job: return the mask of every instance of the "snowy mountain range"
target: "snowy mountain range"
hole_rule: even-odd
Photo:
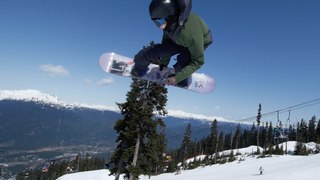
[[[37,154],[34,157],[41,156],[45,153],[45,158],[55,158],[55,154],[63,154],[72,151],[78,152],[87,147],[91,147],[93,151],[101,153],[108,153],[116,145],[115,141],[117,134],[113,128],[117,120],[123,118],[118,109],[99,105],[92,105],[73,103],[67,103],[56,96],[43,93],[37,90],[0,90],[0,148],[4,155],[0,157],[0,162],[15,162],[18,157],[25,157],[20,154],[31,153]],[[208,135],[210,131],[210,126],[215,117],[210,117],[182,112],[182,111],[169,111],[169,115],[162,118],[166,125],[165,133],[167,138],[167,142],[168,148],[175,148],[179,147],[182,141],[185,129],[188,124],[191,124],[194,131],[192,134],[192,139],[200,139]],[[219,130],[229,133],[235,131],[238,124],[233,122],[227,122],[217,118]],[[10,152],[17,152],[11,156]]]
[[[112,147],[115,141],[116,133],[113,129],[115,122],[122,117],[118,109],[99,105],[92,105],[72,103],[67,103],[56,96],[43,93],[37,90],[0,90],[0,138],[0,147],[5,148],[9,151],[14,149],[18,150],[27,149],[34,149],[52,146],[60,146],[62,143],[64,147],[77,146],[88,144],[95,146],[99,144],[105,147]],[[187,113],[180,111],[169,111],[169,115],[162,118],[166,124],[166,134],[168,138],[168,146],[174,147],[180,145],[186,126],[190,123],[196,132],[192,135],[194,139],[199,139],[209,134],[210,128],[210,123],[216,118]],[[217,117],[219,129],[225,133],[234,131],[238,123],[223,121]]]
[[[31,101],[40,103],[44,103],[67,108],[86,108],[98,110],[106,110],[110,111],[119,112],[119,111],[120,110],[115,107],[109,107],[101,105],[91,105],[83,103],[79,104],[80,103],[71,103],[65,102],[55,95],[52,95],[41,92],[37,90],[27,89],[29,90],[0,90],[0,101],[3,100],[10,100]],[[171,116],[183,119],[194,119],[211,122],[216,119],[219,121],[228,122],[234,122],[234,121],[226,119],[222,117],[208,116],[197,114],[188,113],[183,111],[177,110],[168,110],[168,116]]]
[[[101,105],[91,105],[85,104],[69,103],[65,102],[55,95],[51,95],[49,94],[43,93],[37,90],[27,89],[29,90],[0,90],[0,101],[3,100],[10,100],[25,101],[29,101],[41,103],[44,103],[67,108],[86,108],[98,110],[103,110],[118,111],[116,108],[103,106]]]

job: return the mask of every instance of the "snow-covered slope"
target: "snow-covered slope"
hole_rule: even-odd
[[[270,158],[263,158],[257,159],[257,157],[247,156],[244,161],[237,161],[221,165],[214,165],[196,169],[183,171],[179,175],[171,174],[164,174],[156,176],[152,176],[150,180],[195,180],[193,179],[202,180],[276,180],[281,180],[285,179],[290,180],[305,180],[320,179],[320,162],[319,164],[320,154],[315,155],[305,156],[274,156]],[[65,175],[57,179],[59,180],[113,180],[115,176],[109,176],[109,170],[97,170],[99,171],[93,171],[73,174]],[[264,170],[263,175],[259,175],[259,169],[261,166]],[[150,178],[146,176],[141,176],[140,180],[147,180]]]
[[[234,155],[238,154],[242,156],[241,158],[245,157],[244,156],[257,153],[258,146],[253,145],[248,147],[233,150]],[[280,149],[282,146],[284,151],[287,149],[288,154],[293,155],[295,150],[295,147],[297,143],[296,141],[287,141],[289,142],[280,143],[279,145]],[[317,150],[317,144],[313,142],[303,144],[306,146],[307,150],[311,150],[309,151],[314,152]],[[200,155],[195,158],[191,158],[187,160],[187,163],[193,162],[195,159],[198,160],[203,160],[205,157],[205,155]],[[224,150],[226,151],[219,152],[219,153],[220,156],[225,155],[230,155],[232,150]],[[265,150],[259,146],[259,151],[262,152]],[[272,148],[276,148],[276,146],[275,146]]]
[[[44,103],[67,108],[86,108],[100,110],[104,110],[117,111],[119,110],[113,107],[108,107],[100,105],[90,105],[82,103],[81,104],[73,103],[69,103],[65,102],[58,97],[57,96],[43,93],[37,90],[27,89],[29,90],[0,90],[0,101],[3,100],[10,100],[27,101],[31,101],[40,103]]]
[[[69,103],[65,102],[58,97],[54,95],[43,93],[37,90],[27,89],[29,90],[0,90],[0,101],[3,100],[16,100],[29,101],[33,101],[41,103],[46,103],[58,106],[60,106],[68,108],[82,108],[80,107],[87,108],[101,110],[106,110],[118,112],[120,111],[117,108],[113,107],[108,107],[101,105],[90,105],[82,103],[81,104],[75,103]],[[186,119],[190,119],[190,118],[207,121],[212,121],[216,119],[219,121],[229,122],[233,122],[222,117],[206,116],[199,114],[194,114],[188,113],[178,110],[168,110],[168,115],[171,116]]]
[[[233,151],[241,154],[237,160],[233,162],[220,165],[215,165],[203,167],[192,170],[187,170],[181,171],[181,174],[171,173],[163,174],[156,176],[152,176],[150,180],[195,180],[193,179],[202,180],[257,180],[255,179],[264,180],[281,180],[285,179],[292,180],[302,180],[320,179],[320,154],[305,156],[294,156],[292,155],[274,156],[267,158],[257,158],[257,156],[248,155],[257,151],[257,146],[250,146],[250,147],[239,149]],[[109,170],[98,170],[96,171],[91,171],[72,174],[62,176],[57,180],[110,180],[114,179],[114,176],[109,176]],[[296,143],[296,141],[289,141],[287,144],[288,151],[294,151]],[[317,144],[312,142],[305,144],[308,149],[315,150]],[[259,175],[259,169],[261,166],[264,170],[263,175]],[[147,180],[150,178],[146,176],[140,176],[140,180]],[[223,154],[229,154],[230,150],[219,153]],[[203,159],[205,156],[198,156],[197,159]],[[195,159],[193,158],[187,160],[189,163]],[[279,145],[285,146],[285,142]],[[261,146],[259,151],[262,151]],[[241,156],[241,162],[239,160]]]
[[[56,96],[54,96],[42,93],[41,92],[37,90],[33,90],[29,89],[30,90],[11,90],[13,91],[5,90],[0,90],[0,100],[10,99],[11,100],[15,100],[32,101],[45,102],[49,103],[58,104],[64,104],[61,99],[60,99]]]
[[[234,150],[234,154],[239,153],[243,155],[247,155],[252,154],[257,152],[257,146],[250,146],[250,147]],[[296,141],[289,141],[286,143],[281,143],[280,142],[279,147],[283,147],[284,152],[286,148],[287,147],[288,154],[293,154],[295,150],[295,147],[297,143]],[[315,151],[317,147],[316,146],[317,144],[313,142],[308,142],[310,143],[305,143],[307,150]],[[231,150],[227,150],[225,151],[219,153],[221,154],[230,154],[231,152]],[[262,152],[263,152],[263,148],[259,147],[259,151]],[[275,148],[276,148],[276,146],[272,147]]]

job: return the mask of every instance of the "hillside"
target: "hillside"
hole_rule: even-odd
[[[291,155],[275,156],[267,158],[257,158],[257,156],[249,155],[252,150],[258,148],[256,146],[235,150],[243,154],[237,157],[239,159],[231,163],[203,167],[192,170],[183,170],[180,174],[174,173],[169,173],[151,177],[150,180],[195,180],[193,179],[202,180],[257,180],[255,179],[264,180],[281,180],[285,179],[294,180],[299,180],[303,179],[308,180],[320,178],[320,172],[319,170],[320,166],[319,162],[320,154],[305,156],[295,156]],[[57,180],[113,180],[115,176],[109,176],[109,170],[99,170],[97,171],[85,172],[66,175],[62,176]],[[296,142],[288,142],[288,147],[289,151],[293,151]],[[314,143],[310,143],[306,146],[309,148],[314,148]],[[146,176],[140,176],[141,180],[147,180],[150,178]],[[259,169],[261,166],[264,170],[262,175],[259,174]]]
[[[244,162],[234,162],[229,164],[208,166],[203,168],[199,168],[192,170],[182,171],[182,173],[178,175],[172,174],[164,174],[150,178],[152,180],[195,180],[193,179],[202,180],[257,180],[255,179],[264,180],[281,180],[285,179],[294,180],[299,180],[303,179],[308,180],[320,178],[320,173],[319,169],[320,167],[319,162],[320,154],[305,157],[301,156],[275,156],[271,158],[257,159],[248,157]],[[85,172],[81,173],[66,175],[57,180],[113,180],[114,176],[109,176],[109,170],[99,170],[97,171]],[[259,167],[263,167],[264,171],[263,175],[259,175]],[[140,180],[148,180],[150,177],[142,176]]]
[[[111,146],[115,137],[115,133],[112,130],[112,126],[116,120],[120,118],[118,113],[110,111],[102,111],[84,108],[68,108],[60,106],[53,106],[49,104],[32,101],[6,100],[2,100],[0,103],[0,137],[1,135],[0,145],[2,148],[11,149],[28,150],[50,146],[72,146],[82,144],[94,145],[101,143]]]

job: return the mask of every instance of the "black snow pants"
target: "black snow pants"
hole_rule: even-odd
[[[136,54],[134,58],[135,66],[135,67],[138,71],[142,71],[146,70],[150,63],[161,65],[161,59],[171,57],[175,55],[177,55],[177,61],[173,66],[175,70],[175,72],[179,72],[181,70],[191,62],[191,58],[190,53],[188,49],[182,46],[176,44],[171,40],[169,39],[167,40],[161,44],[157,44],[143,49]],[[183,86],[181,87],[188,85],[190,78],[186,78],[188,79],[183,80],[176,85],[181,86]]]

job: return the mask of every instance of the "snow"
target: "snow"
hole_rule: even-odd
[[[296,180],[300,180],[303,178],[307,180],[312,179],[320,179],[320,154],[305,156],[282,155],[284,156],[275,155],[267,158],[257,158],[257,156],[252,156],[251,154],[257,151],[257,146],[249,146],[251,147],[237,149],[233,152],[242,154],[236,157],[239,159],[231,163],[202,167],[192,170],[184,170],[179,173],[167,173],[156,176],[152,176],[150,180],[177,180],[181,179],[188,180],[216,180],[257,180],[255,179],[264,180],[281,180],[285,179]],[[84,172],[65,175],[59,178],[58,180],[110,180],[114,179],[114,176],[109,176],[109,170],[98,170],[96,171]],[[293,152],[296,145],[296,141],[288,141],[287,146],[288,152]],[[307,149],[315,150],[317,145],[316,143],[305,143]],[[188,163],[193,161],[195,159],[203,159],[206,155],[200,155],[195,158],[191,158],[187,160]],[[148,180],[149,176],[140,176],[140,180]],[[259,175],[259,169],[261,166],[264,170],[263,175]],[[229,154],[231,150],[220,152],[220,154]],[[278,146],[285,148],[285,143],[283,143]],[[260,147],[259,147],[260,151],[264,150]]]
[[[63,101],[59,98],[57,96],[53,95],[46,94],[39,91],[37,90],[30,89],[26,90],[0,90],[0,101],[3,100],[13,100],[26,101],[30,101],[49,104],[57,106],[59,106],[67,108],[86,108],[104,111],[105,110],[119,112],[118,108],[104,106],[100,105],[91,105],[83,103],[68,103]]]
[[[96,171],[90,171],[77,173],[73,174],[69,174],[61,177],[56,180],[99,180],[114,179],[114,177],[108,175],[109,173],[109,171],[107,170],[98,170]]]
[[[5,90],[0,90],[0,100],[10,99],[15,100],[34,101],[39,101],[51,103],[55,104],[62,103],[64,103],[56,96],[49,95],[39,92],[41,91],[28,89],[29,90],[11,90],[13,91]]]
[[[215,165],[197,168],[198,169],[181,171],[181,174],[169,173],[151,177],[150,180],[181,180],[179,179],[188,180],[258,180],[281,180],[285,179],[294,180],[299,180],[320,179],[320,154],[315,155],[303,156],[293,156],[289,155],[279,156],[273,156],[269,158],[258,158],[255,156],[246,156],[244,161],[235,161],[231,163],[227,163],[222,165]],[[115,176],[109,176],[109,170],[99,170],[65,175],[57,179],[59,180],[113,180]],[[263,175],[259,175],[259,169],[262,166],[264,170]],[[140,180],[148,180],[149,176],[141,176]]]
[[[287,150],[289,154],[292,154],[294,152],[296,144],[296,141],[288,141],[287,144]],[[317,147],[316,148],[317,144],[313,142],[311,142],[303,144],[306,146],[307,150],[310,150],[315,151]],[[280,144],[279,143],[279,147],[283,146],[284,151],[286,147],[286,144],[284,143]],[[274,147],[275,149],[275,146]]]
[[[239,155],[239,153],[243,155],[247,155],[256,153],[258,148],[256,147],[258,146],[250,146],[250,147],[238,149],[237,150],[233,150],[234,152],[234,156],[237,152]],[[227,154],[227,155],[231,153],[231,150],[227,150],[219,153],[221,154],[219,155],[223,154]],[[262,152],[263,150],[263,148],[259,147],[259,151]]]
[[[247,147],[246,148],[234,149],[233,152],[235,156],[238,155],[242,155],[241,159],[242,158],[246,155],[255,154],[257,151],[257,146],[253,146],[255,145]],[[287,148],[288,154],[291,154],[291,156],[294,152],[297,141],[288,141],[287,144]],[[310,143],[305,143],[307,150],[310,150],[314,152],[317,148],[317,144],[313,142],[308,142]],[[200,155],[195,158],[191,158],[185,161],[188,163],[192,162],[196,159],[197,160],[202,160],[204,159],[206,155]],[[219,152],[219,156],[232,154],[231,153],[232,150],[224,150],[226,151]],[[279,145],[280,149],[282,145],[284,151],[285,151],[286,145],[285,141],[284,143],[280,143]],[[265,150],[259,146],[259,151],[262,152]],[[275,148],[276,146],[272,147]],[[214,155],[215,154],[211,155],[214,156]]]
[[[240,155],[248,155],[253,154],[257,152],[257,146],[249,146],[249,147],[238,149],[233,150],[234,155],[238,154],[238,155],[242,154]],[[198,160],[202,160],[204,159],[206,155],[200,155],[194,158],[191,158],[186,160],[187,163],[193,162],[195,159]],[[231,153],[232,150],[224,150],[226,151],[219,152],[219,156],[226,155],[232,154]],[[263,148],[259,147],[260,152],[264,151],[263,150]],[[213,157],[216,155],[214,154],[211,156]]]
[[[213,122],[216,118],[217,121],[230,122],[234,122],[236,121],[229,120],[222,117],[212,116],[207,116],[199,114],[195,114],[189,113],[179,110],[168,110],[168,114],[171,116],[173,116],[181,118],[190,118],[202,120]]]

